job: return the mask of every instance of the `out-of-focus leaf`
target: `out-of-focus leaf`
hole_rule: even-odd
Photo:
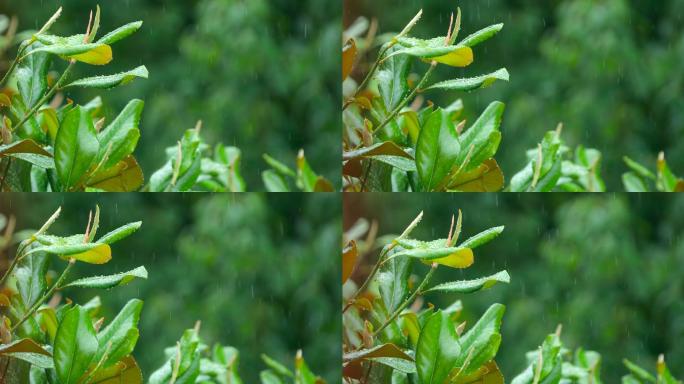
[[[351,275],[354,269],[358,255],[358,250],[356,244],[356,242],[352,240],[342,251],[342,283],[346,282],[346,281]]]

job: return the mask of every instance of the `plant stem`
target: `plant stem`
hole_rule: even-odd
[[[372,270],[362,285],[355,293],[344,307],[341,313],[345,313],[349,307],[351,307],[353,303],[363,291],[365,291],[373,277],[376,274],[383,262],[383,260],[387,254],[395,245],[395,243],[392,243],[384,247],[377,261]]]
[[[67,266],[53,286],[40,298],[36,302],[27,312],[21,320],[10,329],[10,332],[14,332],[17,328],[30,318],[40,307],[44,301],[51,297],[56,290],[60,288],[61,285],[65,279],[67,277],[68,273],[75,263],[75,259],[70,259]]]
[[[377,335],[396,319],[401,313],[410,303],[414,301],[417,296],[422,293],[423,288],[428,284],[432,276],[436,270],[439,264],[433,263],[432,267],[428,273],[420,284],[408,299],[405,300],[385,322],[373,333],[373,337],[377,336]]]
[[[362,82],[357,88],[353,96],[355,99],[361,92],[361,91],[365,89],[379,66],[383,58],[387,52],[395,43],[390,43],[380,51],[376,60],[371,68]],[[344,104],[343,109],[344,110],[353,103],[348,102]]]
[[[24,51],[27,49],[30,44],[25,44],[27,45],[22,46],[17,53],[17,55],[6,73],[0,81],[0,86],[4,85],[6,81],[7,81],[20,61],[20,59],[23,55]]]
[[[46,103],[60,88],[64,82],[67,78],[69,73],[75,64],[75,60],[71,60],[66,70],[62,74],[58,80],[48,92],[48,93],[41,98],[36,104],[17,125],[14,129],[16,131],[31,117],[39,110],[42,105]]]
[[[401,101],[399,105],[394,109],[378,127],[371,132],[373,134],[383,128],[398,115],[406,104],[415,97],[420,90],[425,84],[428,80],[434,70],[437,66],[437,62],[433,61],[430,67],[421,79],[417,86],[413,89],[411,93]]]
[[[15,257],[7,270],[0,280],[0,286],[4,285],[5,281],[15,268],[18,263],[23,257],[24,251],[27,247],[32,242],[30,239],[25,241],[20,244]]]

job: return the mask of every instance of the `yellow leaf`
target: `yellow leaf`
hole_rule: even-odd
[[[130,192],[135,191],[140,188],[144,182],[144,177],[141,168],[133,156],[129,155],[113,167],[99,172],[91,177],[88,183],[89,187],[100,189],[110,192]]]
[[[349,39],[347,43],[344,45],[342,53],[342,78],[343,82],[351,73],[353,68],[354,61],[357,53],[356,45],[354,39]]]
[[[356,242],[352,240],[344,249],[342,255],[342,282],[344,283],[351,275],[354,269],[357,260],[358,252]]]
[[[438,62],[444,64],[455,67],[465,67],[471,64],[474,60],[473,56],[473,52],[471,48],[464,46],[457,49],[445,55],[437,57],[430,59]]]
[[[484,365],[477,371],[467,376],[459,377],[453,383],[460,384],[504,384],[504,379],[496,363],[492,360]]]
[[[63,258],[73,258],[80,261],[91,264],[104,264],[111,260],[111,247],[107,244],[100,244],[100,245],[87,251],[78,254],[68,255]]]
[[[426,264],[438,263],[438,264],[461,269],[470,267],[474,261],[474,256],[472,250],[469,248],[462,248],[447,256],[436,259],[422,261]]]
[[[112,61],[113,57],[112,50],[109,45],[104,44],[84,53],[68,56],[69,57],[78,61],[93,65],[103,65],[107,64]]]
[[[112,366],[98,370],[93,377],[91,382],[95,384],[118,384],[122,383],[133,384],[141,384],[143,380],[141,371],[134,358],[130,356],[127,356]]]
[[[457,190],[463,192],[495,192],[500,190],[504,184],[504,176],[498,164],[495,159],[487,159],[479,167],[471,171],[458,175],[454,181],[449,186],[448,190]]]

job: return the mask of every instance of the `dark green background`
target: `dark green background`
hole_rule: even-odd
[[[112,246],[113,258],[107,265],[94,266],[78,263],[74,277],[122,272],[144,264],[148,270],[150,278],[108,291],[94,290],[65,291],[64,295],[82,303],[99,294],[104,306],[103,316],[109,319],[132,297],[140,298],[145,301],[140,324],[141,337],[134,353],[146,377],[164,362],[163,348],[174,345],[185,329],[192,327],[198,319],[202,321],[201,335],[207,344],[220,343],[237,347],[241,352],[241,372],[246,383],[257,382],[258,372],[265,367],[258,356],[264,352],[292,367],[296,350],[301,349],[313,370],[331,382],[339,381],[341,319],[340,315],[339,252],[341,207],[337,196],[293,194],[223,194],[219,195],[159,194],[121,194],[109,195],[87,194],[12,194],[0,198],[0,212],[17,216],[17,229],[38,228],[60,204],[63,214],[50,231],[60,236],[84,232],[89,210],[99,203],[102,210],[99,235],[128,222],[142,220],[144,224],[136,234]]]
[[[621,156],[627,155],[654,168],[657,154],[663,149],[675,174],[684,174],[684,66],[681,61],[684,56],[684,0],[552,0],[468,0],[456,1],[434,0],[401,0],[391,1],[363,0],[345,0],[345,27],[360,15],[377,18],[381,33],[400,31],[422,7],[425,13],[412,35],[426,38],[445,35],[449,24],[449,16],[459,5],[463,13],[461,38],[491,24],[502,22],[506,25],[496,37],[475,48],[475,63],[466,69],[441,67],[433,80],[477,76],[506,66],[511,75],[511,83],[499,83],[488,89],[468,94],[449,92],[431,92],[426,96],[444,106],[459,97],[464,99],[468,120],[472,121],[492,100],[502,100],[507,106],[501,130],[503,139],[497,158],[508,180],[526,163],[525,150],[536,146],[546,131],[554,129],[559,121],[565,124],[563,136],[571,147],[580,144],[602,150],[605,161],[603,168],[608,190],[623,191],[620,179],[626,169]]]
[[[242,170],[250,191],[264,190],[260,172],[267,168],[261,157],[265,151],[293,167],[298,149],[303,148],[313,169],[338,184],[340,180],[340,35],[341,4],[317,0],[199,0],[112,0],[99,2],[102,12],[101,32],[105,33],[128,22],[143,19],[144,25],[136,35],[113,45],[114,61],[103,69],[80,64],[75,72],[78,76],[94,73],[114,73],[145,64],[150,72],[149,80],[138,81],[110,92],[75,90],[66,95],[83,104],[101,93],[109,115],[112,119],[130,98],[140,98],[146,102],[141,125],[141,139],[136,153],[147,178],[165,162],[164,148],[175,145],[185,130],[194,127],[197,120],[204,120],[203,136],[210,143],[220,142],[240,147],[243,152]],[[61,4],[64,8],[63,15],[53,28],[53,33],[68,35],[86,32],[89,12],[98,3],[91,0],[0,0],[0,13],[19,16],[20,30],[40,28]]]
[[[616,383],[626,371],[621,362],[624,357],[642,364],[655,372],[655,358],[663,352],[676,377],[683,376],[684,346],[680,341],[684,336],[684,218],[684,197],[677,195],[653,194],[609,194],[593,195],[549,194],[405,194],[372,194],[346,196],[344,212],[346,229],[359,217],[376,218],[379,224],[379,234],[399,233],[424,209],[424,219],[411,236],[425,241],[447,237],[452,213],[463,212],[462,240],[490,227],[505,225],[505,230],[499,238],[475,251],[475,264],[467,270],[439,268],[433,283],[482,277],[506,269],[511,275],[511,285],[498,285],[489,290],[469,295],[433,294],[426,298],[444,308],[458,298],[463,300],[465,318],[471,325],[494,301],[506,305],[502,331],[503,340],[497,359],[508,382],[525,368],[525,351],[536,349],[546,335],[553,332],[558,324],[563,324],[562,338],[569,348],[582,347],[599,351],[604,358],[603,377],[605,383]]]

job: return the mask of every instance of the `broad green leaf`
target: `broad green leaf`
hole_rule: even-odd
[[[463,367],[470,354],[470,362],[463,372],[466,375],[476,371],[481,366],[493,359],[496,355],[501,341],[500,329],[505,307],[500,304],[493,304],[488,309],[471,329],[461,336],[460,341],[463,353],[459,357],[456,366]]]
[[[9,156],[29,163],[44,170],[47,169],[54,169],[55,167],[53,158],[51,157],[41,155],[24,153],[20,153],[18,154],[13,154],[9,155]]]
[[[127,356],[110,367],[98,370],[93,376],[91,383],[94,384],[143,384],[143,378],[142,373],[134,358],[131,356]]]
[[[385,263],[385,266],[377,276],[378,286],[381,297],[387,310],[392,313],[402,304],[407,295],[409,290],[408,285],[409,278],[411,274],[413,259],[405,257],[393,258]]]
[[[420,132],[416,148],[416,165],[418,174],[425,191],[432,191],[450,172],[455,165],[461,149],[458,135],[452,121],[448,117],[446,113],[441,109],[437,109],[430,116]]]
[[[139,336],[139,332],[137,328],[143,305],[142,300],[134,299],[128,302],[108,325],[97,334],[99,345],[97,352],[95,356],[95,361],[100,361],[106,353],[107,355],[104,367],[108,366],[116,362],[120,359],[132,353]]]
[[[455,293],[470,293],[490,288],[500,282],[505,283],[510,283],[510,275],[504,270],[493,275],[472,280],[465,280],[443,283],[426,290],[426,292],[437,291]]]
[[[22,139],[31,139],[37,142],[44,142],[45,134],[42,129],[35,116],[30,116],[24,124],[12,134]],[[10,110],[17,120],[25,119],[23,118],[28,115],[29,109],[24,104],[22,97],[19,95],[15,95],[11,97],[11,105]]]
[[[23,62],[16,72],[17,86],[27,108],[33,108],[44,95],[47,91],[48,85],[48,72],[51,62],[51,55],[44,53],[29,55]],[[34,46],[39,47],[39,43]]]
[[[102,44],[106,44],[110,45],[115,43],[131,35],[141,28],[143,23],[144,22],[140,21],[129,23],[114,30],[99,39],[97,43]]]
[[[382,364],[386,365],[392,368],[397,371],[408,374],[417,372],[415,362],[399,358],[389,357],[377,357],[369,359],[370,360]]]
[[[473,264],[474,259],[472,250],[468,248],[458,247],[441,247],[439,248],[418,248],[402,250],[392,255],[392,258],[405,257],[415,258],[425,262],[433,263],[433,262],[456,268],[466,268]]]
[[[493,84],[496,80],[509,81],[509,74],[505,67],[492,73],[472,78],[464,78],[444,81],[434,84],[425,90],[438,89],[448,90],[469,91],[481,88],[486,88]]]
[[[497,237],[502,233],[505,228],[504,226],[498,226],[486,230],[475,235],[469,238],[459,245],[461,247],[466,247],[474,249],[491,241]]]
[[[464,67],[470,65],[473,61],[473,52],[471,48],[463,45],[452,45],[444,46],[445,40],[443,37],[430,40],[408,39],[399,39],[400,43],[406,47],[395,50],[392,54],[387,56],[386,60],[399,55],[406,55],[419,57],[425,60],[433,60],[450,66],[459,67]]]
[[[405,172],[416,172],[417,170],[415,162],[411,159],[405,158],[406,157],[383,155],[379,155],[370,157],[371,159],[390,165],[395,168]]]
[[[53,357],[56,374],[61,384],[73,384],[78,383],[81,377],[87,370],[93,360],[98,348],[98,340],[93,327],[92,320],[85,310],[76,304],[74,307],[66,311],[64,317],[60,323],[55,339]]]
[[[46,254],[33,254],[25,257],[15,272],[17,289],[25,305],[30,308],[34,305],[45,292],[47,288],[46,275],[48,271],[49,260]]]
[[[112,167],[108,169],[104,169],[95,173],[88,179],[87,184],[89,187],[109,192],[131,192],[136,191],[144,184],[144,177],[142,170],[134,157],[129,155]]]
[[[496,153],[501,137],[499,130],[505,107],[503,103],[497,101],[491,103],[473,124],[473,125],[460,135],[460,145],[463,150],[459,153],[456,161],[458,165],[462,165],[470,155],[470,157],[466,170],[477,168],[484,161],[493,157]]]
[[[97,243],[104,244],[112,244],[121,240],[129,236],[138,230],[143,222],[139,221],[127,224],[109,232],[97,240]]]
[[[405,360],[413,361],[413,358],[407,354],[394,344],[388,343],[379,345],[369,348],[343,354],[343,360],[345,363],[358,360],[382,357],[386,357],[397,358]]]
[[[123,85],[125,85],[131,82],[136,78],[141,78],[148,79],[149,73],[145,66],[140,66],[132,70],[112,75],[90,77],[77,80],[66,85],[65,88],[72,87],[111,89]]]
[[[409,93],[408,77],[411,69],[411,57],[407,55],[398,55],[391,57],[383,62],[378,71],[376,77],[378,84],[378,89],[388,111],[393,111]],[[388,52],[390,55],[401,48],[393,47]]]
[[[468,36],[462,40],[459,44],[463,46],[472,47],[481,43],[489,39],[495,35],[503,28],[504,24],[501,23],[489,26],[474,33]]]
[[[266,189],[269,192],[290,192],[290,189],[285,180],[283,176],[278,173],[274,170],[267,170],[262,172],[262,179]]]
[[[458,358],[462,351],[458,337],[456,333],[454,325],[446,314],[441,311],[436,311],[428,320],[422,329],[420,335],[416,349],[416,367],[418,379],[420,384],[442,384],[446,382],[451,372],[455,367]]]
[[[75,106],[71,111],[67,112],[58,131],[55,144],[55,165],[57,174],[63,186],[64,190],[68,191],[78,184],[89,169],[93,164],[97,154],[99,147],[97,136],[93,122],[92,117],[83,111],[80,106]]]
[[[64,286],[64,288],[71,287],[99,288],[103,289],[107,289],[127,284],[136,278],[147,279],[148,273],[144,266],[141,266],[130,271],[112,275],[88,277],[75,280]]]
[[[114,121],[101,131],[98,135],[100,146],[97,158],[98,164],[106,158],[102,166],[105,170],[115,165],[127,156],[132,154],[136,147],[140,136],[139,126],[140,120],[144,105],[143,101],[135,99],[130,101]]]

